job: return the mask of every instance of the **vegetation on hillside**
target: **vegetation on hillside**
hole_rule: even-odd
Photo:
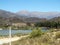
[[[55,28],[60,28],[60,21],[54,22],[56,21],[47,21],[43,22],[35,23],[35,26],[38,27],[44,27]]]

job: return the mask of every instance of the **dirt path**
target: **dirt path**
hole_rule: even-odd
[[[9,43],[11,39],[11,42],[19,40],[25,37],[28,37],[28,35],[24,35],[26,36],[14,37],[10,39],[11,38],[6,38],[0,39],[0,45],[4,44],[5,43]]]

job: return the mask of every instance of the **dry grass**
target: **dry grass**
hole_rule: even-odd
[[[44,33],[44,35],[41,36],[37,36],[33,38],[30,38],[31,37],[24,38],[18,41],[12,42],[12,45],[60,45],[60,37],[59,36],[60,36],[60,33],[58,33],[59,31],[56,32],[56,35],[55,32],[47,32],[47,33]],[[58,38],[55,37],[58,36]],[[55,35],[55,36],[54,36]]]

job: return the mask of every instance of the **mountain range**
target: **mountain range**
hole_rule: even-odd
[[[52,20],[56,18],[57,20],[60,19],[60,12],[37,12],[37,11],[29,12],[30,11],[22,10],[22,11],[19,11],[15,13],[9,11],[2,10],[0,9],[0,23],[2,23],[3,22],[4,23],[4,22],[7,22],[9,20],[10,22],[40,22],[40,21]],[[59,17],[59,18],[58,17]],[[58,18],[58,19],[57,18]]]
[[[60,12],[39,12],[35,11],[31,12],[23,10],[24,11],[19,11],[16,13],[23,16],[32,17],[36,17],[41,18],[45,18],[49,19],[60,16]]]

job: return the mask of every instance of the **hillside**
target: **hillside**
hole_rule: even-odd
[[[8,20],[11,22],[39,22],[40,20],[44,20],[37,17],[25,17],[27,16],[18,15],[18,14],[7,11],[4,10],[0,10],[0,23],[4,22],[2,23],[8,22]]]
[[[49,20],[52,21],[58,22],[59,21],[60,23],[60,17],[55,17]]]
[[[26,22],[34,23],[43,21],[50,20],[50,21],[54,20],[55,21],[60,20],[60,16],[59,18],[60,14],[59,12],[34,12],[22,11],[15,13],[9,12],[11,11],[0,10],[0,25],[2,22],[2,24],[10,22],[15,23],[21,22],[25,22],[28,23]],[[58,17],[58,18],[57,19],[57,17]]]

